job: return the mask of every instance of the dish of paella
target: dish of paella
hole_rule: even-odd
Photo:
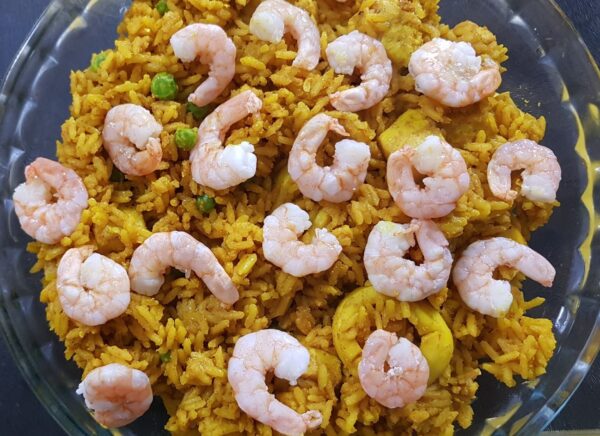
[[[65,345],[65,356],[83,370],[77,392],[97,422],[108,428],[124,427],[143,415],[158,396],[170,416],[164,428],[174,434],[448,434],[472,424],[479,376],[486,372],[508,387],[543,376],[556,346],[551,320],[529,317],[526,312],[543,304],[556,272],[551,264],[527,244],[533,232],[551,219],[562,171],[550,144],[544,142],[545,120],[524,112],[508,93],[499,91],[509,52],[488,29],[468,20],[451,27],[441,22],[437,0],[134,0],[119,26],[114,47],[92,55],[88,68],[71,72],[71,117],[64,122],[55,160],[38,157],[25,168],[25,181],[14,190],[13,204],[22,229],[35,240],[27,248],[38,256],[32,272],[44,272],[41,296],[49,326]],[[526,300],[521,289],[527,279],[539,284],[535,298]]]

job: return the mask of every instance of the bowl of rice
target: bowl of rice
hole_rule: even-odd
[[[594,61],[567,19],[551,0],[504,1],[432,0],[264,0],[207,0],[53,0],[43,14],[14,61],[0,91],[0,173],[3,179],[0,327],[17,364],[40,401],[68,434],[143,434],[391,434],[535,434],[548,425],[584,377],[600,346],[600,296],[595,206],[598,199],[595,173],[600,156],[600,76]],[[450,208],[439,213],[407,206],[409,195],[396,192],[391,166],[400,153],[436,153],[445,145],[462,164],[463,182],[454,174],[437,188]],[[45,159],[56,160],[86,195],[79,210],[53,210],[74,226],[54,239],[30,231],[47,223],[24,207],[19,187],[41,161],[39,179],[52,172]],[[457,104],[415,70],[433,68],[430,59],[417,66],[417,53],[439,43],[439,58],[451,50],[466,50],[497,78],[496,86]],[[106,259],[89,273],[98,278],[108,266],[121,270],[125,288],[110,282],[104,307],[123,305],[99,321],[81,314],[82,301],[67,301],[66,258],[79,250]],[[507,145],[538,147],[559,164],[537,172],[554,176],[556,199],[528,186],[526,166],[512,168],[513,195],[499,195],[489,172]],[[124,131],[116,107],[127,116],[141,117],[160,154],[150,169],[137,173],[122,160]],[[309,182],[294,168],[315,140],[311,170],[343,168],[341,149],[368,156],[346,192]],[[404,358],[369,367],[369,351],[382,331],[393,338],[391,352],[402,344],[417,355],[414,370]],[[127,390],[142,384],[144,400],[97,394],[115,380],[99,375],[106,369],[127,371]],[[363,46],[361,72],[334,67],[348,59],[332,49],[341,40],[348,52]],[[487,263],[492,240],[507,250],[485,270],[487,283],[475,284],[470,269]],[[425,231],[436,241],[442,272],[432,266]],[[279,14],[286,14],[284,34],[267,41]],[[413,168],[414,192],[424,192],[430,182]],[[405,249],[385,246],[398,232],[407,232]],[[499,283],[506,288],[505,308],[496,307]],[[301,59],[313,35],[313,64]],[[523,250],[524,262],[507,260],[510,249]],[[392,281],[396,266],[416,275]],[[468,298],[494,286],[482,304]],[[44,201],[63,204],[60,189]],[[194,40],[184,30],[212,31]],[[310,126],[329,122],[312,138]],[[301,416],[306,427],[288,424]],[[182,54],[189,48],[209,55]],[[453,182],[462,190],[451,199]],[[247,393],[245,384],[259,378]]]

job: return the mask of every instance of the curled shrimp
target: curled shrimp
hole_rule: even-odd
[[[317,150],[330,130],[344,136],[349,135],[338,120],[325,114],[318,114],[309,120],[300,130],[291,150],[288,161],[288,171],[291,177],[297,184],[303,195],[315,201],[343,202],[351,199],[355,191],[364,181],[366,177],[370,156],[369,146],[361,142],[345,139],[335,145],[334,164],[330,167],[322,167],[317,164],[316,159]]]
[[[439,38],[435,38],[422,46],[412,54],[409,63],[409,71],[415,80],[415,86],[416,90],[437,101],[449,107],[463,107],[473,104],[494,93],[501,84],[501,76],[499,66],[496,62],[487,57],[483,59],[477,55],[471,44],[464,42],[454,42]]]
[[[200,62],[210,67],[207,79],[188,97],[189,101],[198,106],[204,106],[216,99],[228,85],[234,77],[236,60],[236,48],[233,42],[221,27],[211,24],[195,23],[182,28],[171,36],[170,43],[176,56],[184,62],[190,62],[199,57]]]
[[[328,44],[326,50],[327,60],[337,74],[351,75],[356,67],[361,73],[361,82],[359,86],[329,95],[331,103],[337,110],[354,112],[370,108],[382,100],[389,90],[392,76],[392,64],[382,43],[375,39],[358,31],[354,31],[340,37]]]
[[[433,221],[412,220],[411,224],[399,224],[386,221],[379,222],[373,229],[369,235],[364,253],[364,263],[370,282],[378,292],[402,301],[418,301],[438,292],[445,286],[450,275],[453,260],[446,238]],[[417,266],[412,260],[403,258],[409,248],[415,245],[415,234],[425,261]]]
[[[87,207],[88,194],[83,182],[76,172],[54,161],[43,158],[38,158],[25,168],[25,182],[16,187],[13,196],[14,207],[22,229],[30,236],[38,241],[48,244],[55,244],[63,237],[72,234],[80,221],[83,210]]]
[[[334,235],[326,229],[316,229],[314,238],[310,244],[305,244],[298,240],[299,235],[311,227],[309,214],[293,203],[285,203],[273,211],[271,215],[265,218],[263,228],[263,251],[266,259],[280,268],[285,272],[296,277],[301,277],[327,270],[334,264],[342,250],[341,245]]]
[[[162,159],[162,150],[159,136],[163,127],[158,123],[148,110],[138,105],[126,103],[110,108],[106,116],[103,131],[103,144],[115,166],[124,174],[135,176],[142,176],[150,174],[157,169]]]
[[[298,48],[296,57],[292,64],[293,66],[307,70],[312,70],[317,66],[320,56],[320,37],[318,29],[307,11],[282,0],[264,0],[259,4],[251,18],[249,25],[249,29],[252,34],[261,40],[276,43],[282,40],[284,33],[289,32],[297,42]]]
[[[322,419],[321,413],[313,410],[300,414],[279,401],[268,390],[265,380],[266,372],[273,371],[276,377],[288,380],[292,386],[296,385],[299,378],[307,371],[310,361],[310,356],[308,350],[289,334],[282,331],[271,329],[266,329],[242,336],[237,341],[233,350],[233,354],[228,363],[228,379],[233,389],[237,403],[240,409],[256,420],[285,435],[300,435],[321,425]]]
[[[504,280],[497,280],[492,277],[496,268],[500,266],[508,266],[517,269],[530,278],[548,288],[552,285],[555,275],[555,269],[545,258],[527,246],[503,237],[496,237],[490,239],[474,242],[466,248],[455,265],[452,273],[453,281],[463,300],[468,307],[480,313],[494,317],[500,317],[507,313],[512,303],[513,298],[510,283]]]
[[[522,170],[522,180],[521,193],[527,198],[533,201],[548,202],[554,202],[561,179],[561,168],[554,153],[549,148],[542,146],[531,140],[521,140],[519,141],[505,143],[497,149],[488,165],[487,172],[488,182],[490,189],[495,196],[508,201],[516,199],[517,192],[511,189],[511,171]]]
[[[221,190],[237,185],[254,176],[256,172],[257,160],[253,145],[245,141],[237,145],[222,146],[226,133],[232,125],[250,114],[258,113],[262,106],[262,101],[249,89],[233,97],[219,106],[203,120],[198,130],[198,141],[190,155],[192,177],[197,183],[217,190]]]
[[[164,274],[169,267],[174,267],[184,272],[188,277],[192,270],[206,285],[212,294],[225,304],[233,304],[238,300],[239,296],[237,289],[210,249],[187,233],[178,231],[156,233],[152,235],[134,251],[129,268],[129,274],[132,290],[145,295],[156,295],[164,282]]]
[[[429,376],[429,366],[420,349],[405,338],[397,338],[396,334],[381,329],[373,332],[368,338],[362,350],[362,357],[358,367],[358,374],[361,385],[368,395],[387,408],[398,408],[415,402],[422,397],[426,390]],[[390,369],[385,370],[386,362]]]
[[[153,395],[150,380],[144,372],[116,363],[112,363],[97,368],[89,372],[85,378],[79,385],[76,393],[83,396],[87,407],[93,411],[93,415],[96,421],[105,426],[111,428],[125,426],[141,416],[149,409],[153,399]]]
[[[389,190],[396,203],[405,214],[414,218],[426,219],[443,217],[450,213],[456,206],[456,202],[469,189],[470,179],[465,161],[459,152],[440,138],[432,135],[426,138],[420,145],[415,148],[407,146],[400,149],[390,155],[387,165],[387,180]],[[422,181],[425,188],[421,189],[414,179],[413,168],[419,173],[427,176]]]
[[[109,258],[93,252],[93,247],[88,246],[67,250],[59,262],[57,273],[57,292],[63,310],[68,317],[88,326],[100,325],[122,314],[128,307],[130,300],[130,284],[127,272],[123,267]]]

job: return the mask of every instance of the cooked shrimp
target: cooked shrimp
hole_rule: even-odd
[[[206,285],[211,293],[225,304],[233,304],[238,300],[239,294],[234,284],[210,249],[187,233],[178,231],[156,233],[152,235],[134,251],[129,268],[129,275],[131,282],[131,290],[146,295],[156,295],[164,282],[164,274],[169,267],[174,267],[184,272],[188,277],[192,270]]]
[[[445,286],[450,274],[453,260],[446,238],[433,221],[413,220],[411,224],[399,224],[386,221],[379,222],[373,229],[368,238],[364,253],[364,264],[370,281],[375,289],[379,292],[402,301],[418,301],[438,292]],[[417,266],[413,261],[404,257],[409,248],[415,245],[415,234],[424,259],[423,263]]]
[[[106,116],[103,131],[103,143],[111,159],[117,168],[124,174],[135,176],[146,176],[156,170],[162,159],[162,150],[159,136],[162,130],[161,126],[147,109],[135,104],[121,104],[110,109]]]
[[[254,176],[256,172],[257,160],[253,145],[245,141],[237,145],[222,146],[226,133],[232,125],[250,114],[258,113],[262,106],[262,102],[253,92],[248,90],[233,97],[219,106],[203,120],[198,131],[198,141],[190,155],[192,176],[197,183],[219,190],[235,186]]]
[[[392,408],[398,408],[415,402],[422,397],[426,390],[429,376],[429,366],[420,349],[405,338],[397,338],[396,334],[381,329],[373,332],[368,338],[362,350],[362,357],[358,367],[358,374],[361,385],[367,394],[385,407]],[[390,369],[385,370],[386,362]]]
[[[494,93],[501,84],[501,77],[499,65],[491,59],[478,56],[469,42],[454,42],[439,38],[435,38],[422,46],[412,54],[409,63],[409,71],[415,80],[415,89],[429,97],[449,107],[464,107],[477,102]]]
[[[297,42],[298,48],[296,57],[292,64],[293,66],[307,70],[312,70],[317,66],[320,56],[320,35],[317,27],[307,11],[282,0],[264,0],[259,4],[251,18],[249,25],[249,29],[252,34],[261,40],[276,43],[282,40],[284,33],[289,32]]]
[[[120,265],[107,257],[93,252],[93,247],[89,246],[70,249],[64,254],[59,263],[57,273],[57,286],[58,296],[63,310],[68,317],[88,326],[100,325],[122,314],[128,307],[130,300],[130,283],[126,270]]]
[[[552,285],[555,275],[555,269],[545,258],[527,246],[503,237],[497,237],[475,242],[468,246],[464,251],[454,267],[452,275],[454,283],[466,305],[472,309],[486,315],[494,317],[500,317],[507,313],[513,300],[510,282],[503,280],[497,280],[492,277],[496,268],[500,266],[508,266],[517,269],[530,278],[548,288]]]
[[[359,86],[329,95],[331,103],[337,110],[354,112],[370,108],[382,100],[389,90],[392,76],[392,64],[382,43],[371,37],[356,30],[346,35],[342,35],[327,45],[326,52],[327,60],[337,74],[351,75],[356,67],[361,73],[361,82]]]
[[[456,206],[456,202],[469,188],[470,180],[466,164],[460,153],[447,143],[437,136],[428,136],[424,142],[415,148],[407,146],[400,149],[390,155],[387,165],[387,180],[389,190],[396,203],[405,214],[414,218],[426,219],[443,217],[450,213]],[[429,176],[421,180],[425,188],[421,189],[415,180],[413,173],[413,167],[418,173]]]
[[[289,334],[282,331],[271,329],[266,329],[242,336],[237,341],[233,350],[233,354],[228,363],[228,379],[233,389],[237,403],[240,409],[256,420],[285,435],[300,435],[321,425],[322,419],[321,413],[313,410],[300,414],[279,401],[268,390],[265,380],[266,372],[273,371],[276,377],[288,380],[292,386],[296,385],[299,378],[307,371],[310,361],[310,356],[308,350]]]
[[[303,195],[315,201],[343,202],[351,199],[357,187],[363,183],[366,177],[370,156],[369,146],[361,142],[345,139],[335,145],[334,164],[330,167],[322,167],[317,164],[316,159],[317,150],[330,130],[345,136],[349,135],[337,120],[325,114],[318,114],[309,120],[300,130],[291,150],[288,161],[288,171],[291,177],[297,184]]]
[[[76,391],[76,393],[83,396],[87,407],[93,411],[93,415],[96,421],[105,426],[111,428],[125,426],[141,416],[149,409],[153,399],[153,395],[150,380],[144,372],[116,363],[112,363],[97,368],[89,372]]]
[[[554,202],[561,179],[561,168],[554,153],[549,148],[542,146],[531,140],[521,140],[519,141],[505,143],[497,149],[488,165],[487,172],[488,182],[490,189],[495,196],[508,201],[516,199],[517,192],[511,189],[511,171],[523,170],[521,193],[527,198],[533,201],[546,202]]]
[[[38,158],[25,168],[25,182],[16,187],[13,196],[14,207],[22,229],[30,236],[38,241],[48,244],[54,244],[60,241],[62,237],[70,235],[79,224],[83,210],[87,207],[88,193],[80,177],[72,170],[54,161],[43,158]]]
[[[334,264],[343,249],[335,236],[326,229],[316,229],[314,238],[310,244],[305,244],[298,240],[299,235],[311,227],[308,213],[293,203],[285,203],[273,211],[271,215],[265,218],[263,228],[263,251],[266,259],[280,268],[285,272],[296,277],[301,277],[327,270]]]
[[[170,43],[176,56],[184,62],[190,62],[198,57],[201,63],[209,65],[208,77],[203,83],[199,85],[193,93],[189,95],[188,100],[198,106],[205,106],[214,100],[221,94],[231,81],[235,74],[236,54],[236,48],[233,42],[221,27],[212,24],[194,23],[181,29],[171,36]]]

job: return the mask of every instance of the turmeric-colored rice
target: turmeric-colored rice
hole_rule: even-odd
[[[380,220],[409,222],[392,200],[385,181],[386,156],[394,145],[388,138],[407,139],[421,128],[438,130],[463,156],[469,167],[472,185],[449,216],[436,220],[449,240],[454,255],[475,239],[501,235],[525,242],[531,232],[547,222],[556,204],[538,204],[519,197],[513,204],[493,198],[486,183],[486,166],[496,148],[505,141],[523,138],[542,140],[546,121],[521,111],[507,93],[495,95],[465,109],[449,109],[416,92],[406,69],[411,52],[435,36],[471,42],[478,53],[503,63],[508,53],[491,32],[469,21],[450,28],[440,22],[436,0],[291,0],[309,12],[319,26],[323,54],[328,42],[356,28],[382,41],[395,68],[389,93],[377,106],[357,114],[331,111],[328,94],[351,85],[352,77],[337,75],[324,60],[311,73],[291,66],[297,44],[290,38],[271,45],[249,34],[248,21],[258,2],[254,0],[167,0],[168,10],[162,17],[150,0],[134,0],[118,30],[119,37],[99,67],[71,72],[71,117],[62,125],[62,140],[56,145],[59,160],[82,176],[91,200],[75,232],[54,245],[29,244],[39,259],[32,270],[44,270],[42,299],[50,327],[65,344],[65,355],[83,369],[83,376],[96,367],[116,361],[145,372],[150,378],[155,395],[160,396],[170,416],[164,427],[174,433],[213,435],[228,434],[271,434],[273,430],[240,412],[227,379],[227,363],[237,339],[246,333],[270,327],[283,328],[311,350],[310,368],[295,387],[276,379],[270,382],[277,398],[300,413],[313,409],[323,413],[323,424],[313,434],[451,434],[456,426],[467,428],[474,418],[471,404],[477,395],[477,377],[486,370],[507,386],[542,375],[556,345],[550,320],[529,318],[525,311],[543,303],[542,297],[526,302],[520,289],[523,276],[507,268],[498,273],[513,284],[514,303],[505,318],[493,319],[466,308],[452,285],[422,303],[402,303],[364,289],[370,300],[344,309],[345,330],[336,331],[334,315],[341,302],[357,288],[368,286],[362,258],[368,232]],[[127,267],[134,249],[155,231],[184,230],[209,246],[239,289],[242,296],[232,309],[224,308],[197,277],[170,271],[160,292],[154,298],[131,293],[131,302],[125,314],[99,327],[87,327],[69,319],[62,310],[56,291],[56,266],[62,254],[71,247],[93,244],[99,252]],[[229,144],[247,140],[255,145],[258,164],[256,176],[238,187],[216,193],[191,181],[189,153],[176,148],[173,135],[179,127],[197,127],[198,123],[186,109],[187,96],[205,79],[208,67],[178,61],[169,43],[170,35],[194,21],[222,25],[237,47],[236,76],[217,103],[250,88],[264,101],[259,117],[238,122],[226,137]],[[334,337],[360,345],[375,328],[386,328],[419,343],[417,304],[424,304],[442,316],[455,344],[441,372],[418,402],[399,409],[386,409],[366,395],[357,378],[356,357],[334,347]],[[288,153],[299,130],[308,119],[323,111],[339,119],[353,139],[369,144],[372,156],[366,181],[350,201],[338,204],[312,201],[302,196],[285,171]],[[286,274],[265,260],[261,248],[263,219],[277,206],[289,200],[309,212],[314,228],[327,227],[343,245],[343,253],[329,271],[299,279]],[[145,106],[164,127],[161,137],[164,158],[158,170],[149,176],[120,178],[102,146],[101,133],[105,116],[110,107],[129,102]],[[151,78],[160,71],[173,74],[180,88],[175,101],[158,101],[150,93]],[[206,215],[197,209],[194,199],[203,193],[215,198],[217,207]],[[319,160],[332,156],[334,137],[323,146]],[[410,257],[420,261],[420,252],[414,249]],[[309,241],[313,234],[310,230],[302,239]]]

